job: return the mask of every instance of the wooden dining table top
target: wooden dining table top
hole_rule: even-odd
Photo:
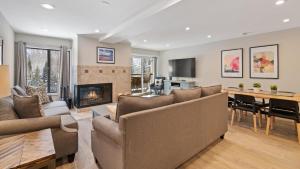
[[[272,98],[277,99],[289,100],[296,101],[300,103],[300,93],[286,92],[282,92],[278,91],[276,94],[272,94],[271,91],[264,91],[262,90],[258,92],[254,92],[253,90],[247,89],[241,90],[237,88],[226,88],[221,90],[223,91],[221,92],[226,92],[230,95],[238,94],[242,94],[247,95],[254,96],[255,98],[270,99]]]

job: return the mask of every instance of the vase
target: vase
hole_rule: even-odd
[[[276,95],[277,94],[277,90],[271,90],[271,94]]]
[[[253,89],[255,93],[259,93],[260,92],[260,88],[258,88],[254,87]]]

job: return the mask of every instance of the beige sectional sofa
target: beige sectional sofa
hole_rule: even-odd
[[[223,137],[227,130],[228,115],[227,110],[227,93],[219,93],[210,95],[206,94],[204,98],[196,94],[197,98],[191,97],[195,92],[190,92],[189,97],[184,97],[192,100],[176,103],[160,107],[145,110],[119,116],[119,123],[104,117],[96,117],[93,121],[94,130],[92,132],[92,150],[96,160],[101,168],[106,169],[174,169],[218,139]]]

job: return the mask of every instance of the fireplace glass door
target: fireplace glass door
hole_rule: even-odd
[[[112,101],[112,84],[110,83],[105,83],[101,84],[93,84],[79,85],[75,85],[74,96],[75,106],[78,108],[93,106],[99,105],[102,104],[111,103]]]

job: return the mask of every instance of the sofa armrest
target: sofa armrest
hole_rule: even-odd
[[[63,131],[71,133],[78,132],[78,125],[75,119],[70,115],[64,115],[60,116],[61,118],[61,128]]]
[[[113,121],[102,116],[99,116],[93,119],[93,126],[96,133],[99,132],[101,133],[116,143],[120,145],[122,144],[122,134],[120,130],[119,129],[119,124]]]
[[[61,120],[60,116],[54,116],[52,117],[42,117],[36,118],[22,119],[8,120],[0,121],[0,136],[3,135],[11,135],[23,133],[36,131],[45,129],[50,128],[60,128],[61,126]]]

